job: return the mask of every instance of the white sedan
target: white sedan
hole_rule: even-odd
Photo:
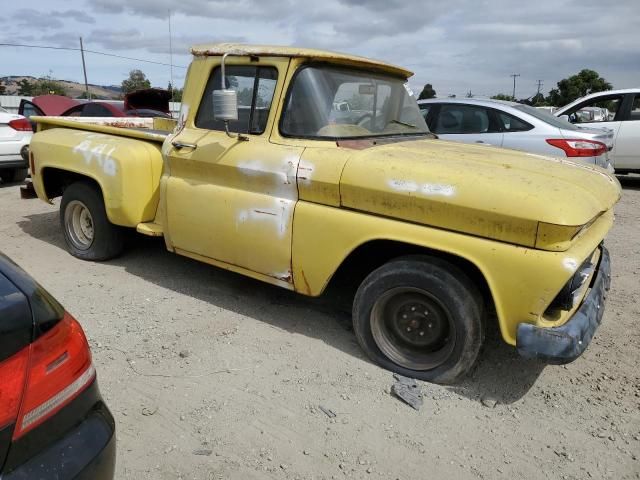
[[[5,183],[21,181],[26,178],[28,166],[28,147],[33,133],[31,124],[28,119],[20,115],[11,114],[0,107],[0,179]]]
[[[490,145],[524,151],[542,155],[563,158],[569,157],[573,160],[596,165],[613,172],[607,154],[613,147],[613,132],[604,128],[584,128],[573,125],[546,112],[527,105],[497,100],[472,98],[448,99],[418,100],[419,106],[430,130],[443,140]]]
[[[615,136],[615,145],[609,156],[616,173],[640,173],[640,88],[599,92],[585,96],[555,111],[554,115],[565,119],[576,125],[594,127],[605,127],[611,129]]]

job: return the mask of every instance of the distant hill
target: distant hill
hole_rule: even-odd
[[[122,98],[121,87],[113,85],[109,86],[105,86],[89,84],[89,90],[93,98],[99,99],[114,100]],[[23,79],[33,81],[39,80],[31,76],[6,76],[0,77],[0,81],[6,86],[6,95],[19,95],[17,83]],[[55,80],[62,85],[65,90],[67,95],[73,98],[77,98],[83,95],[85,91],[85,87],[83,83],[65,80]]]

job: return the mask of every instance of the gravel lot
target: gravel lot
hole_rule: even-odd
[[[17,185],[0,185],[0,248],[40,281],[81,321],[90,340],[102,392],[116,418],[118,442],[117,479],[298,479],[361,478],[408,479],[428,478],[473,479],[615,479],[640,478],[640,337],[637,324],[640,317],[640,177],[621,178],[624,188],[615,226],[607,241],[613,260],[613,282],[602,327],[584,356],[566,367],[548,366],[523,360],[491,333],[474,376],[454,388],[422,384],[426,403],[416,412],[389,394],[393,375],[368,362],[358,347],[347,316],[331,307],[331,301],[310,301],[289,292],[168,253],[160,240],[133,237],[123,257],[107,263],[88,263],[72,258],[65,250],[56,207],[37,200],[20,200]],[[318,406],[335,411],[336,418],[329,418]]]

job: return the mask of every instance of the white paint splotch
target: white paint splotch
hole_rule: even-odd
[[[291,223],[295,201],[282,198],[273,198],[269,206],[257,207],[239,211],[236,222],[236,228],[240,228],[245,224],[257,222],[268,225],[277,238],[282,238],[286,237]]]
[[[572,273],[576,271],[578,267],[578,262],[577,260],[573,258],[567,257],[568,258],[564,258],[562,262],[564,267],[565,268]]]
[[[265,161],[258,159],[251,159],[240,161],[236,167],[246,176],[253,177],[269,176],[273,178],[276,195],[288,198],[295,189],[289,188],[289,186],[295,186],[299,159],[299,154],[295,155],[287,155],[277,162]]]
[[[388,186],[395,191],[421,194],[425,196],[438,196],[451,197],[456,194],[456,188],[452,185],[436,183],[428,183],[420,184],[416,182],[408,180],[403,180],[393,179],[388,182]]]
[[[106,136],[98,134],[91,134],[86,136],[83,140],[72,149],[73,153],[81,155],[87,165],[95,164],[100,168],[105,175],[114,176],[117,174],[117,164],[113,157],[116,146],[103,142]]]

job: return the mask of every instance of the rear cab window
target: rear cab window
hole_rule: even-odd
[[[273,67],[234,65],[225,67],[226,87],[237,91],[238,111],[238,121],[229,121],[229,129],[235,132],[249,134],[261,134],[265,131],[277,81],[277,69]],[[213,91],[221,89],[221,67],[216,67],[211,74],[206,86],[195,121],[195,127],[203,129],[221,131],[225,131],[225,125],[223,121],[214,119],[213,106]]]

